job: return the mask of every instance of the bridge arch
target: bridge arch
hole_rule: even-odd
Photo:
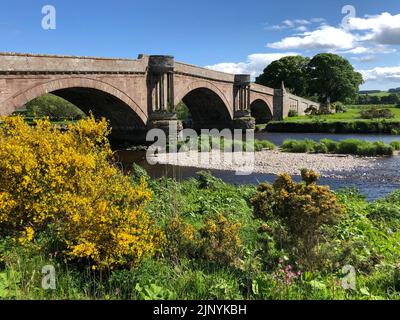
[[[115,129],[120,129],[136,127],[145,127],[147,120],[147,115],[133,99],[117,88],[103,81],[82,77],[70,77],[66,78],[58,79],[35,85],[26,89],[21,90],[3,104],[3,114],[10,114],[23,106],[30,101],[47,93],[51,93],[60,97],[72,103],[86,113],[90,111],[97,117],[105,117],[110,121],[111,125]]]
[[[208,81],[199,80],[190,83],[178,92],[175,97],[175,106],[182,101],[188,108],[192,117],[192,126],[196,129],[210,129],[215,128],[220,129],[230,127],[233,116],[233,111],[227,98],[221,90],[215,85]]]
[[[250,105],[251,115],[256,120],[256,124],[263,124],[268,122],[272,120],[273,118],[273,114],[272,110],[274,110],[270,107],[270,103],[265,100],[266,99],[257,98],[252,101]]]

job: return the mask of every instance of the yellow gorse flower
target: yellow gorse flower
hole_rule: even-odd
[[[136,265],[144,255],[156,253],[163,239],[163,235],[147,215],[145,209],[152,196],[144,180],[138,185],[133,185],[128,177],[124,175],[110,161],[113,156],[107,137],[110,131],[106,120],[96,121],[92,116],[75,124],[70,125],[67,132],[58,131],[48,120],[39,120],[31,127],[20,117],[2,117],[0,129],[0,231],[2,236],[10,235],[16,238],[22,245],[34,241],[35,235],[45,231],[48,224],[53,224],[58,241],[66,248],[64,252],[68,259],[88,259],[98,269],[112,268],[123,264]]]

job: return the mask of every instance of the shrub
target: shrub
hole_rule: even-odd
[[[318,144],[315,144],[314,148],[314,152],[317,153],[321,153],[325,154],[329,152],[328,148],[325,144],[321,143],[316,143]]]
[[[297,110],[291,109],[290,109],[288,113],[288,117],[294,117],[298,116],[298,114]]]
[[[341,102],[337,102],[332,105],[334,108],[336,113],[345,113],[347,111],[345,105]]]
[[[285,152],[302,153],[309,152],[313,152],[316,142],[312,140],[307,139],[303,140],[298,140],[286,139],[281,146],[281,149]]]
[[[366,141],[355,139],[348,139],[342,141],[338,144],[338,148],[337,152],[341,154],[351,154],[363,156],[389,155],[393,155],[393,147],[382,142],[374,142],[374,143]]]
[[[395,116],[394,114],[390,109],[384,108],[386,109],[370,108],[371,109],[362,110],[360,113],[360,117],[364,119],[368,119],[385,118],[387,119],[396,117]]]
[[[338,148],[338,142],[330,139],[322,139],[321,138],[320,143],[325,145],[327,148],[329,153],[333,153],[337,152]]]
[[[223,265],[237,263],[240,257],[242,248],[240,237],[241,224],[227,219],[223,214],[219,214],[207,218],[203,227],[199,230],[201,238],[201,256],[208,261],[213,261]]]
[[[164,252],[171,258],[176,261],[185,258],[193,259],[194,258],[199,258],[209,262],[213,262],[222,265],[236,265],[240,260],[242,248],[240,236],[241,224],[230,220],[224,214],[208,215],[205,220],[204,224],[200,229],[196,230],[192,225],[185,222],[179,217],[172,218],[167,225],[165,232],[166,236],[166,240]]]
[[[400,150],[400,141],[393,141],[390,143],[390,147],[391,145],[393,149],[397,151]]]
[[[304,183],[295,183],[289,175],[283,174],[278,177],[272,186],[265,184],[260,185],[256,194],[251,201],[254,207],[254,215],[268,223],[278,218],[287,231],[287,242],[281,242],[279,238],[275,240],[279,243],[285,243],[285,250],[291,254],[294,259],[307,268],[313,269],[320,261],[318,246],[320,243],[327,240],[327,235],[323,233],[323,226],[336,224],[345,209],[339,203],[334,193],[330,191],[329,187],[323,186],[319,186],[315,183],[319,177],[315,172],[303,169],[301,173]]]
[[[263,140],[261,141],[256,139],[254,142],[254,151],[261,151],[266,149],[267,150],[273,150],[277,147],[273,143],[267,140]]]
[[[38,236],[52,230],[51,235],[67,259],[87,261],[101,270],[128,264],[136,265],[145,254],[154,254],[162,240],[162,234],[154,225],[145,211],[146,206],[152,196],[144,179],[135,185],[113,165],[109,161],[113,156],[106,136],[110,132],[106,120],[98,122],[92,117],[70,126],[68,131],[63,133],[55,129],[48,120],[38,120],[33,128],[27,125],[21,117],[5,117],[0,132],[0,236],[10,236],[18,239],[21,244],[34,243]]]
[[[196,229],[190,224],[184,222],[181,218],[177,217],[173,217],[167,224],[165,230],[165,234],[166,238],[164,251],[167,256],[176,261],[183,257],[187,257],[191,258],[195,257],[198,250],[199,241]]]

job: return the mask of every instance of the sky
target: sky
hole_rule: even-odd
[[[311,57],[320,52],[329,52],[339,54],[347,58],[364,77],[363,90],[400,88],[400,0],[332,0],[326,1],[306,0],[302,1],[282,0],[277,1],[263,0],[115,0],[111,1],[97,0],[1,0],[0,5],[0,52],[13,52],[134,58],[140,53],[174,55],[176,60],[230,73],[249,73],[254,79],[271,62],[287,55],[299,55]],[[43,29],[42,21],[48,22],[48,11],[41,12],[46,4],[55,7],[55,29]]]

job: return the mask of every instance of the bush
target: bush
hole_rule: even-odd
[[[267,150],[273,150],[277,147],[273,143],[267,140],[263,140],[261,141],[256,139],[254,142],[254,150],[257,151],[261,151],[266,149]]]
[[[208,261],[213,261],[223,265],[235,264],[238,263],[241,256],[242,247],[240,237],[241,224],[227,219],[223,214],[217,214],[217,215],[206,218],[205,224],[199,231],[201,239],[201,256]]]
[[[307,139],[303,140],[298,140],[286,139],[281,146],[282,151],[286,152],[299,153],[313,152],[316,142],[312,140]]]
[[[196,229],[191,225],[184,222],[181,218],[177,217],[173,217],[167,224],[165,230],[166,239],[165,244],[165,249],[163,250],[167,256],[173,260],[177,261],[183,257],[194,258],[198,250],[199,241]]]
[[[210,215],[205,219],[204,225],[197,230],[190,224],[186,223],[179,217],[172,218],[167,225],[165,232],[166,236],[166,240],[164,252],[175,261],[185,258],[192,259],[199,258],[208,262],[213,262],[222,265],[235,265],[240,261],[242,249],[240,236],[241,224],[230,220],[222,214]]]
[[[363,156],[391,155],[393,155],[393,147],[382,142],[374,142],[374,143],[366,141],[355,139],[349,139],[342,141],[338,144],[338,148],[337,152],[341,154],[351,154]]]
[[[102,270],[124,265],[135,265],[147,254],[154,254],[162,240],[162,235],[147,215],[145,209],[152,196],[144,179],[135,185],[114,166],[109,163],[112,153],[106,136],[110,132],[106,120],[96,122],[93,117],[70,126],[68,131],[64,133],[57,130],[46,120],[37,121],[34,127],[27,125],[21,117],[5,117],[0,132],[0,232],[1,237],[11,236],[22,244],[36,243],[37,239],[44,236],[48,233],[67,259],[90,262],[94,267]],[[54,248],[44,248],[50,251]]]
[[[320,139],[320,143],[325,145],[326,146],[329,153],[333,153],[337,152],[338,148],[338,142],[334,140],[324,138],[326,139]]]
[[[294,117],[298,116],[298,112],[296,110],[290,109],[288,113],[288,117]]]
[[[320,153],[324,154],[328,153],[329,150],[328,149],[327,145],[326,145],[322,143],[318,143],[316,144],[315,144],[314,148],[314,152],[316,153]]]
[[[390,147],[391,145],[393,149],[397,151],[400,150],[400,141],[393,141],[390,143]]]
[[[389,109],[385,108],[386,109],[371,108],[370,109],[362,110],[360,113],[361,118],[366,119],[387,118],[385,119],[393,118],[395,117],[394,113]]]
[[[266,184],[262,184],[258,187],[256,195],[251,199],[254,209],[254,215],[259,218],[268,223],[277,218],[287,230],[288,241],[282,242],[281,239],[276,239],[277,243],[281,243],[286,246],[284,249],[291,254],[292,258],[307,268],[314,269],[319,262],[320,258],[318,248],[320,243],[327,240],[327,235],[323,233],[323,226],[336,224],[343,213],[344,209],[339,203],[334,193],[330,191],[329,187],[323,186],[318,186],[316,183],[319,177],[315,172],[303,169],[301,172],[303,183],[295,183],[289,175],[283,174],[278,177],[272,186]]]
[[[345,106],[344,104],[340,102],[337,102],[332,105],[334,108],[336,113],[345,113],[347,111]]]

